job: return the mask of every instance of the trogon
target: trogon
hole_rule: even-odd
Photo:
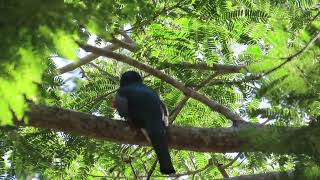
[[[166,128],[168,120],[168,111],[165,105],[160,99],[159,95],[153,90],[144,84],[142,78],[137,72],[133,71],[128,71],[123,73],[120,79],[120,86],[116,93],[115,98],[113,104],[117,110],[120,116],[125,118],[133,126],[140,129],[150,143],[151,143],[156,154],[160,165],[160,169],[161,173],[166,174],[174,174],[175,170],[172,163],[168,148],[168,144]]]

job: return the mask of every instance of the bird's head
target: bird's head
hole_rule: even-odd
[[[141,83],[143,82],[142,78],[137,72],[133,71],[128,71],[124,73],[123,73],[120,79],[120,87],[122,87],[135,83]]]

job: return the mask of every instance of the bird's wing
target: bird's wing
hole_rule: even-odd
[[[121,96],[121,92],[118,90],[115,96],[115,106],[118,112],[121,117],[127,117],[128,115],[128,100],[125,96]]]
[[[162,100],[160,106],[162,113],[162,121],[164,122],[165,126],[168,126],[169,122],[169,113],[167,108],[163,101]]]

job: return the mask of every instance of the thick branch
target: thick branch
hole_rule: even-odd
[[[244,128],[198,128],[188,127],[170,126],[168,129],[169,143],[169,147],[181,150],[188,150],[202,152],[256,152],[254,151],[281,153],[302,153],[316,156],[319,151],[315,151],[316,140],[320,139],[319,134],[320,127],[309,127],[299,128],[277,127],[267,126],[263,128],[252,128],[248,127]],[[27,114],[28,118],[28,126],[66,132],[96,138],[103,139],[119,143],[127,144],[150,145],[139,131],[134,131],[128,126],[126,122],[118,120],[112,120],[84,113],[58,108],[34,105],[30,104],[30,110]]]
[[[242,65],[234,65],[220,64],[214,63],[210,65],[205,63],[200,63],[194,64],[185,62],[183,63],[171,63],[165,62],[160,66],[164,68],[171,67],[181,67],[189,69],[207,70],[211,71],[215,71],[223,73],[240,73],[241,69],[243,69],[246,67]]]
[[[314,179],[317,177],[307,176],[302,176],[304,175],[296,176],[293,172],[289,171],[283,171],[281,172],[272,172],[257,174],[249,175],[245,175],[228,178],[220,179],[221,180],[283,180],[281,179],[288,180],[307,179],[310,178]],[[167,176],[163,175],[155,175],[157,176],[152,176],[153,178],[162,177],[176,177],[175,175],[171,175]],[[87,174],[93,177],[106,177],[113,178],[110,176],[103,176]],[[182,176],[189,175],[193,175],[193,173],[189,174],[187,173],[183,173],[185,174],[177,174]],[[146,176],[139,176],[139,178],[144,178],[148,176]],[[120,178],[127,178],[125,177],[117,177]]]
[[[295,177],[293,173],[290,171],[286,171],[282,172],[273,172],[257,174],[250,175],[246,175],[238,176],[229,178],[225,178],[222,180],[252,180],[257,179],[270,180],[287,179],[285,180],[291,179],[295,179],[298,177]]]
[[[216,111],[220,113],[229,119],[233,121],[234,124],[239,124],[239,121],[244,122],[242,118],[237,114],[231,111],[226,107],[214,101],[192,89],[187,87],[182,83],[165,74],[159,70],[155,69],[136,60],[130,57],[107,50],[88,45],[80,45],[84,50],[103,56],[115,59],[116,60],[130,65],[151,74],[170,84],[178,89],[184,93],[185,95],[195,99],[207,105],[214,111]]]

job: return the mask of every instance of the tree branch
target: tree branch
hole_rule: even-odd
[[[138,50],[140,48],[134,43],[128,43],[124,41],[122,41],[116,38],[111,38],[113,39],[109,42],[113,42],[112,43],[120,46],[121,47],[131,51],[132,52],[134,52]]]
[[[238,176],[229,178],[225,178],[222,180],[246,180],[261,179],[266,180],[287,179],[297,179],[291,171],[284,171],[282,172],[272,172],[257,174],[250,175],[246,175]]]
[[[121,62],[125,63],[137,68],[153,75],[170,84],[184,93],[185,95],[195,99],[210,107],[212,110],[220,113],[232,121],[235,126],[237,126],[240,124],[247,124],[239,115],[231,111],[226,107],[214,101],[192,89],[187,87],[182,83],[165,74],[159,70],[153,68],[148,65],[146,65],[130,57],[107,50],[89,45],[81,45],[80,43],[80,47],[89,52],[114,59]]]
[[[279,180],[283,179],[287,180],[292,179],[292,180],[299,179],[292,171],[282,171],[280,172],[270,172],[258,174],[249,175],[245,175],[227,178],[219,179],[222,180]],[[114,177],[108,176],[104,176],[87,174],[93,177],[107,177],[112,178]],[[153,178],[160,177],[175,177],[174,175],[172,176],[158,175],[156,176],[152,176]],[[310,179],[310,176],[300,176],[299,175],[300,179],[305,179],[309,177]],[[148,176],[146,176],[137,176],[140,178],[144,178]],[[127,179],[127,177],[117,177],[123,179]],[[189,175],[186,173],[182,175]],[[189,174],[192,175],[194,174]]]
[[[132,44],[136,46],[136,42],[122,29],[120,29],[119,32],[125,39],[126,41],[125,42]]]
[[[231,166],[234,162],[238,160],[238,158],[240,158],[242,154],[241,152],[239,153],[238,153],[236,157],[233,157],[235,158],[228,163],[229,164],[223,165],[224,170],[225,169]]]
[[[133,166],[132,165],[131,161],[129,161],[129,164],[133,173],[136,180],[140,180],[139,179],[135,171]]]
[[[175,120],[183,108],[186,104],[190,97],[186,96],[184,96],[184,97],[176,106],[169,114],[170,115],[169,118],[169,124],[172,124]]]
[[[265,76],[277,70],[283,66],[287,63],[291,61],[295,58],[301,55],[307,51],[312,45],[320,36],[320,32],[318,32],[307,44],[306,46],[301,49],[296,53],[290,56],[285,58],[281,58],[281,59],[285,59],[285,61],[279,65],[275,67],[267,72],[266,72],[261,76]]]
[[[78,109],[82,110],[81,109],[85,107],[86,107],[89,103],[91,108],[92,107],[107,97],[112,94],[116,92],[118,90],[116,89],[114,90],[113,90],[104,94],[97,96],[94,100],[90,101],[83,105],[78,108]]]
[[[217,160],[216,158],[212,157],[214,163],[217,168],[224,178],[229,178],[229,176],[224,167],[223,168],[223,164],[220,164]]]
[[[147,180],[149,180],[151,177],[156,167],[158,160],[156,159],[152,165],[150,170],[147,175]]]
[[[175,120],[178,115],[181,111],[189,99],[190,98],[189,96],[185,96],[178,104],[175,108],[175,109],[170,112],[170,124],[172,124]],[[197,91],[204,87],[207,84],[214,78],[220,74],[220,73],[217,72],[211,75],[207,78],[202,81],[195,89],[195,91]]]
[[[207,164],[204,167],[197,170],[185,172],[186,173],[177,174],[169,175],[169,177],[177,177],[175,178],[188,175],[194,175],[198,173],[202,172],[206,170],[213,165],[212,161],[214,160],[210,159],[209,159]]]
[[[90,54],[84,57],[79,59],[78,61],[68,64],[65,66],[58,69],[58,71],[61,73],[59,74],[63,74],[67,72],[72,71],[79,67],[88,63],[94,60],[100,56],[93,53]],[[102,49],[108,49],[106,50],[112,51],[116,50],[121,47],[118,45],[112,44],[107,46],[106,46]]]
[[[209,84],[209,85],[226,84],[238,84],[246,82],[259,80],[261,78],[268,75],[284,66],[286,64],[304,53],[309,49],[312,45],[320,36],[320,32],[318,32],[307,44],[307,45],[294,54],[288,57],[280,58],[281,59],[286,60],[277,66],[267,71],[257,75],[252,75],[245,78],[241,80],[237,81],[227,81],[217,80]]]
[[[179,2],[174,5],[170,7],[164,8],[160,11],[155,14],[152,18],[144,20],[145,21],[135,23],[132,27],[132,28],[125,30],[125,32],[128,32],[133,30],[136,29],[140,28],[147,24],[148,24],[153,21],[162,14],[179,7],[184,1],[181,1]]]
[[[316,142],[313,141],[319,139],[320,126],[296,128],[269,126],[262,128],[245,127],[241,128],[196,128],[190,127],[168,126],[169,147],[182,150],[188,150],[202,152],[254,152],[258,151],[263,152],[307,154],[315,156],[319,155],[315,148]],[[28,117],[28,126],[47,129],[51,129],[68,133],[74,133],[80,135],[126,144],[135,144],[147,146],[150,145],[140,131],[133,131],[126,122],[118,120],[112,120],[101,117],[79,112],[53,107],[40,106],[32,104],[29,104],[30,111],[26,114]],[[15,125],[26,125],[21,120]],[[295,141],[291,141],[294,137]]]
[[[97,65],[91,62],[89,64],[91,65],[97,69],[103,74],[107,76],[109,80],[112,80],[110,81],[117,83],[115,82],[119,82],[119,79],[106,71]]]
[[[123,48],[127,49],[133,52],[137,50],[138,48],[135,43],[131,43],[134,41],[127,35],[126,36],[122,35],[124,36],[124,39],[122,40],[116,40],[115,39],[116,43],[106,46],[101,49],[103,49],[111,51],[114,51],[122,47]],[[58,71],[61,73],[59,74],[63,74],[67,72],[72,71],[79,67],[88,63],[94,60],[100,56],[93,53],[90,54],[78,60],[78,61],[68,64],[65,66],[58,69]],[[122,32],[122,34],[126,34],[123,32]]]
[[[173,67],[181,67],[189,69],[191,69],[206,70],[219,72],[224,73],[240,73],[241,68],[242,69],[245,69],[246,66],[242,65],[234,65],[220,64],[214,63],[210,65],[209,65],[205,63],[200,63],[194,64],[185,62],[183,63],[171,63],[165,62],[160,66],[164,68]]]

